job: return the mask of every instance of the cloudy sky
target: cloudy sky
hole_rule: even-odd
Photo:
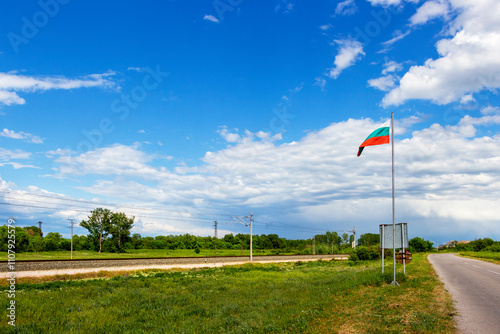
[[[396,222],[408,222],[409,234],[440,242],[488,237],[500,240],[500,98],[500,3],[496,0],[435,0],[257,1],[239,0],[179,1],[75,1],[58,0],[24,1],[2,1],[0,37],[0,221],[14,216],[21,227],[43,221],[43,231],[69,235],[67,218],[84,219],[93,208],[104,206],[137,217],[134,231],[146,235],[190,233],[213,236],[213,221],[219,221],[219,233],[249,233],[249,228],[232,222],[232,216],[255,215],[254,234],[276,233],[286,238],[308,238],[327,230],[377,234],[379,224],[391,224],[391,145],[369,147],[357,158],[358,147],[370,132],[395,114],[395,146]],[[78,226],[75,233],[87,232]]]

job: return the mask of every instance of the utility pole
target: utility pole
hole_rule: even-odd
[[[251,210],[250,215],[251,216],[240,216],[230,217],[233,219],[237,222],[248,227],[250,227],[250,260],[252,263],[253,259],[253,214]],[[249,223],[246,222],[245,219],[249,219]]]
[[[356,232],[355,227],[354,225],[353,231],[354,239],[354,243],[353,247],[355,250],[356,246]]]
[[[217,241],[218,237],[217,232],[217,226],[218,222],[216,221],[214,221],[215,233],[214,232],[215,240],[215,256],[217,256]]]
[[[315,255],[315,237],[314,235],[313,240],[312,247],[313,255]]]
[[[353,229],[354,230],[350,230],[348,231],[344,230],[344,232],[352,232],[354,237],[354,241],[352,245],[351,243],[352,248],[355,249],[356,247],[356,234],[355,225]],[[349,236],[349,240],[350,242],[350,238]]]
[[[71,259],[73,259],[73,226],[74,224],[73,219],[65,219],[68,220],[72,223],[70,225],[71,227]]]

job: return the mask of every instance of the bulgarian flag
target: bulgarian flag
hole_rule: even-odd
[[[391,120],[389,120],[386,122],[370,134],[360,146],[358,152],[357,156],[359,157],[363,151],[364,147],[377,145],[386,144],[390,143],[389,135],[390,131],[390,124]]]

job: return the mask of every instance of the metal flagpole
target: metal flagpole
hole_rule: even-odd
[[[392,285],[399,285],[397,281],[396,280],[396,258],[395,235],[395,193],[394,170],[394,112],[392,112],[391,115],[391,135],[392,157],[392,211],[393,233],[393,280]]]

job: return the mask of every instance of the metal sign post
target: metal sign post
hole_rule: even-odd
[[[380,231],[381,235],[381,239],[380,237],[381,242],[381,246],[382,260],[382,274],[384,274],[384,262],[385,254],[384,241],[385,239],[384,234],[384,230],[382,227]]]
[[[384,249],[393,249],[393,253],[395,249],[402,249],[403,251],[409,247],[408,242],[408,231],[406,223],[401,223],[399,224],[381,224],[379,227],[379,231],[381,239],[382,261],[382,273],[384,273]],[[396,269],[395,265],[396,261],[396,257],[394,253],[394,263],[393,267],[394,277],[396,273]],[[405,262],[403,258],[404,273],[406,274],[405,266]],[[393,285],[399,285],[394,278]]]

